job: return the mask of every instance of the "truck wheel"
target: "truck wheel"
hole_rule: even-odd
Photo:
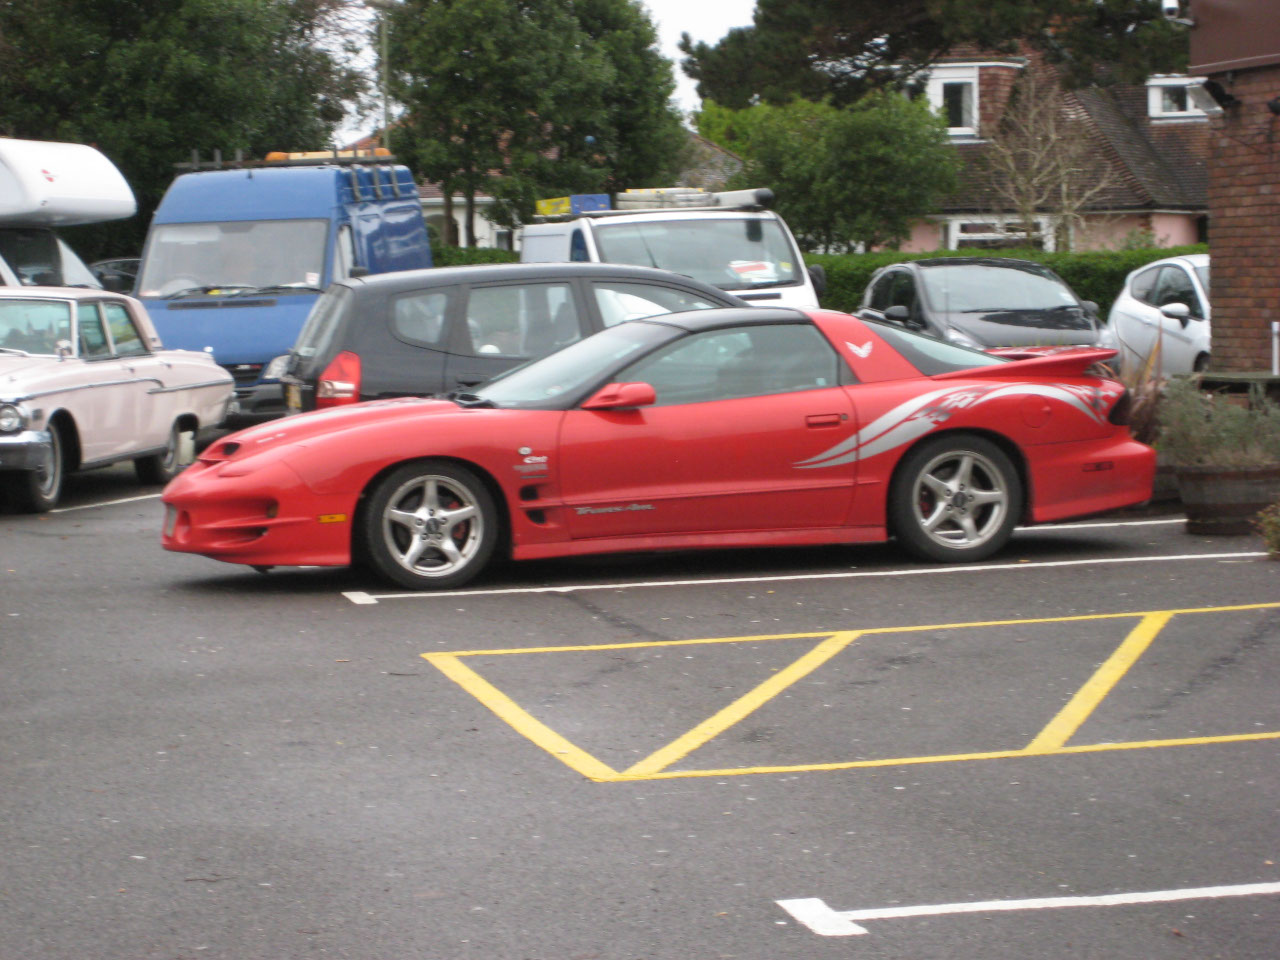
[[[943,562],[974,561],[986,558],[1007,543],[1022,509],[1021,479],[1009,457],[991,441],[972,435],[943,436],[919,445],[904,458],[890,492],[889,511],[892,528],[900,543],[918,558]]]
[[[491,494],[477,475],[467,468],[447,462],[430,460],[403,465],[384,478],[373,490],[363,521],[363,554],[378,573],[397,584],[412,589],[442,589],[458,586],[472,579],[487,565],[498,537],[498,513]]]
[[[60,498],[63,483],[65,466],[64,441],[57,425],[50,425],[51,444],[49,453],[35,470],[17,471],[3,475],[6,498],[21,512],[43,513],[53,509]]]

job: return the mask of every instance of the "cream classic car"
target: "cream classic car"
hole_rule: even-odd
[[[206,353],[164,349],[142,305],[133,298],[96,289],[41,287],[0,288],[0,500],[15,510],[45,512],[57,504],[67,472],[133,459],[140,482],[155,484],[169,480],[192,458],[195,436],[223,422],[233,398],[233,379]]]

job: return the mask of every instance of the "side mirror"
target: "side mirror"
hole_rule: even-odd
[[[1081,301],[1081,305],[1086,313],[1093,316],[1098,316],[1099,306],[1097,302],[1090,300]]]
[[[1184,303],[1177,302],[1167,304],[1160,308],[1161,313],[1167,317],[1178,320],[1184,328],[1188,325],[1190,317],[1190,308]]]
[[[816,293],[820,297],[826,293],[827,289],[827,279],[825,269],[822,265],[814,264],[807,266],[807,270]]]
[[[125,275],[114,272],[105,272],[97,276],[106,291],[129,294],[133,287],[133,280]]]
[[[906,306],[900,305],[894,305],[885,309],[883,314],[886,320],[892,322],[907,325],[910,318],[910,311]]]
[[[627,383],[611,383],[602,388],[580,406],[585,410],[614,410],[634,408],[651,405],[656,402],[656,392],[652,385],[642,382],[631,382]]]
[[[69,358],[73,355],[73,349],[71,341],[66,339],[59,339],[56,344],[56,354],[61,361]]]

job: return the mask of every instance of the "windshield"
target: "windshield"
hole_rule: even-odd
[[[1210,288],[1210,267],[1207,265],[1193,267],[1201,283],[1202,288],[1207,292]]]
[[[961,263],[953,265],[939,265],[920,268],[919,274],[926,299],[935,312],[983,312],[1049,310],[1080,306],[1079,302],[1069,288],[1055,276],[1022,266]]]
[[[218,291],[247,292],[279,287],[313,291],[320,288],[324,270],[328,222],[324,220],[285,220],[281,221],[246,221],[157,225],[152,229],[137,288],[141,297],[162,297]]]
[[[5,260],[23,285],[101,287],[101,283],[73,251],[50,230],[45,228],[2,228],[0,232],[0,258]]]
[[[71,339],[71,306],[67,301],[2,299],[0,303],[0,352],[17,352],[52,355],[56,353],[58,341]]]
[[[574,397],[594,386],[628,360],[684,333],[676,327],[636,320],[608,328],[549,355],[529,362],[504,373],[473,391],[476,397],[500,407],[556,408],[562,406],[564,397]]]
[[[923,374],[927,376],[1009,362],[1008,358],[1000,357],[905,329],[892,323],[864,320],[881,337]]]
[[[727,290],[739,290],[797,283],[802,264],[778,220],[770,218],[704,218],[695,219],[659,219],[625,222],[596,221],[593,225],[600,258],[606,262],[647,266],[670,270]]]

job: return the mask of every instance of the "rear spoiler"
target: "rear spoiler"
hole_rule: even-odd
[[[1085,374],[1092,365],[1106,363],[1119,353],[1115,349],[1086,346],[1018,349],[1011,348],[991,353],[1012,359],[1009,363],[953,371],[933,376],[934,380],[957,379],[1005,379],[1026,376],[1038,377],[1057,376],[1080,376]]]

